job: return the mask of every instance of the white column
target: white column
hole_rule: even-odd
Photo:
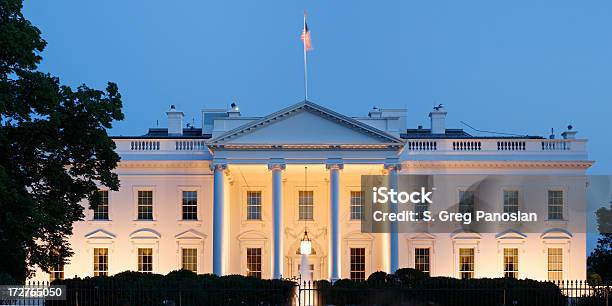
[[[390,248],[389,269],[388,273],[394,273],[399,267],[399,255],[398,226],[397,222],[391,222],[390,227],[389,237],[390,241]],[[398,176],[397,171],[400,167],[399,164],[385,164],[385,169],[387,169],[388,173],[389,188],[391,188],[397,191],[398,189]],[[397,204],[393,205],[392,203],[391,208],[393,212],[397,212]]]
[[[272,274],[274,279],[280,279],[282,275],[283,261],[284,258],[283,253],[283,240],[282,229],[283,225],[282,218],[282,172],[285,168],[285,164],[280,162],[272,162],[267,166],[272,172],[272,193],[273,215],[273,268]]]
[[[227,164],[212,164],[210,169],[214,172],[213,191],[213,273],[219,276],[223,275],[223,252],[224,242],[223,244],[224,236],[224,172],[227,168]]]
[[[327,168],[330,172],[330,238],[331,250],[330,254],[331,270],[331,280],[334,281],[340,279],[340,259],[339,255],[340,251],[339,214],[339,194],[340,190],[339,185],[339,171],[344,168],[342,162],[329,163],[328,161]]]

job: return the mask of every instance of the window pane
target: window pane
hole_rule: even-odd
[[[557,190],[548,190],[548,219],[553,220],[563,220],[563,191]]]
[[[190,271],[197,273],[197,249],[195,248],[185,248],[183,249],[182,250],[182,269]]]
[[[93,269],[94,273],[94,276],[107,276],[108,274],[108,249],[106,248],[94,248],[94,265]]]
[[[62,263],[58,263],[51,267],[49,274],[49,281],[51,282],[57,279],[59,280],[63,280],[64,278],[64,266]]]
[[[197,207],[197,191],[182,191],[182,220],[198,220]]]
[[[414,256],[415,264],[415,269],[425,273],[425,274],[429,275],[430,271],[430,249],[428,248],[415,248],[415,258]]]
[[[504,251],[504,277],[511,278],[518,278],[518,248],[505,248]]]
[[[552,281],[559,281],[563,280],[563,255],[562,248],[548,248],[548,279]]]
[[[459,248],[459,266],[460,278],[464,279],[469,278],[474,278],[474,248]]]
[[[138,191],[138,220],[153,220],[153,191]]]
[[[108,211],[109,211],[108,191],[104,190],[100,190],[102,191],[98,191],[101,199],[101,201],[98,206],[94,209],[94,213],[93,218],[95,220],[107,220],[109,219],[109,215]]]
[[[139,248],[138,251],[138,271],[140,272],[151,273],[153,270],[153,249],[151,248]]]
[[[250,220],[261,220],[261,216],[262,196],[261,191],[247,191],[247,219]]]
[[[459,194],[459,210],[457,210],[461,213],[474,213],[474,192],[472,191],[460,191]]]
[[[365,248],[350,248],[350,277],[352,280],[365,281]]]
[[[247,248],[247,276],[252,276],[254,277],[261,278],[262,263],[261,252],[261,248]]]
[[[302,220],[313,220],[313,207],[314,209],[313,200],[313,191],[299,191],[299,219]]]
[[[363,205],[362,192],[360,191],[351,191],[350,194],[350,219],[353,220],[361,220],[362,218]]]
[[[504,213],[514,213],[518,212],[519,208],[519,192],[517,191],[504,191],[504,202],[503,209]]]

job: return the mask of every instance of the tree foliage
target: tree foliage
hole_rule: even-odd
[[[599,208],[596,213],[598,224],[598,230],[600,234],[597,245],[593,252],[590,255],[588,259],[588,265],[590,272],[598,274],[603,281],[612,281],[612,200],[608,208],[604,207]]]
[[[62,262],[73,254],[66,240],[72,233],[72,223],[83,218],[83,199],[88,198],[92,206],[99,204],[98,185],[103,185],[115,191],[119,186],[118,176],[112,172],[119,160],[119,156],[114,152],[115,146],[106,131],[114,121],[123,119],[121,95],[116,84],[109,82],[105,90],[97,90],[84,85],[74,88],[61,84],[58,78],[37,70],[46,43],[41,37],[41,32],[21,14],[22,0],[0,0],[0,259],[0,273],[6,273],[18,280],[23,280],[30,275],[36,265],[46,271],[52,266]]]

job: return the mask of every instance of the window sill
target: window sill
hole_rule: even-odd
[[[250,225],[261,226],[262,228],[265,227],[266,222],[263,222],[265,221],[261,219],[259,220],[242,220],[241,225],[245,226],[246,225]]]
[[[112,224],[112,220],[108,219],[106,220],[88,220],[88,224],[106,225],[108,225]]]
[[[135,219],[137,220],[133,220],[133,223],[137,225],[148,224],[156,224],[157,220],[143,220]]]
[[[566,225],[570,222],[566,219],[545,219],[544,221],[547,225],[562,226],[568,226]]]
[[[202,225],[203,221],[201,220],[186,220],[180,219],[176,222],[180,225],[199,226],[198,227]]]

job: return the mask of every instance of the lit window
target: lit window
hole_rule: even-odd
[[[247,219],[250,220],[261,220],[262,197],[261,191],[247,191]]]
[[[183,248],[182,251],[182,269],[190,271],[197,273],[197,249],[195,248]]]
[[[302,220],[313,220],[313,191],[299,191],[299,219]]]
[[[563,191],[559,190],[548,190],[548,219],[553,220],[563,220]]]
[[[253,276],[251,277],[261,278],[262,265],[262,261],[261,248],[247,248],[247,276]]]
[[[93,269],[94,271],[94,276],[107,276],[108,274],[108,249],[106,248],[94,248],[94,265]]]
[[[350,277],[352,280],[365,281],[365,248],[350,248]]]
[[[504,213],[514,213],[518,212],[519,208],[519,192],[517,191],[504,191],[504,195],[503,210]]]
[[[182,191],[182,220],[198,220],[197,207],[197,191]]]
[[[138,271],[140,272],[151,273],[153,270],[153,249],[151,248],[139,248],[138,251]]]
[[[428,275],[429,275],[430,271],[430,249],[428,248],[415,248],[414,266],[416,270],[420,271]]]
[[[362,218],[363,203],[362,200],[362,192],[360,191],[351,191],[350,194],[350,216],[351,220],[361,220]]]
[[[473,214],[474,212],[474,202],[475,200],[473,191],[459,191],[459,210],[458,208],[459,213],[469,213]]]
[[[100,197],[100,202],[94,210],[93,219],[96,220],[109,220],[109,197],[108,199],[109,192],[106,190],[100,190],[99,192],[98,190]]]
[[[463,279],[474,278],[474,248],[459,248],[459,266],[460,278]]]
[[[51,282],[57,279],[58,280],[63,280],[64,278],[64,265],[61,263],[59,263],[52,266],[49,272],[49,281]]]
[[[563,278],[563,255],[562,248],[548,248],[548,279],[552,281],[561,281]]]
[[[153,191],[138,191],[138,220],[153,220]]]
[[[518,270],[519,264],[518,259],[519,261],[518,254],[518,248],[504,248],[504,277],[509,278],[518,278]]]

